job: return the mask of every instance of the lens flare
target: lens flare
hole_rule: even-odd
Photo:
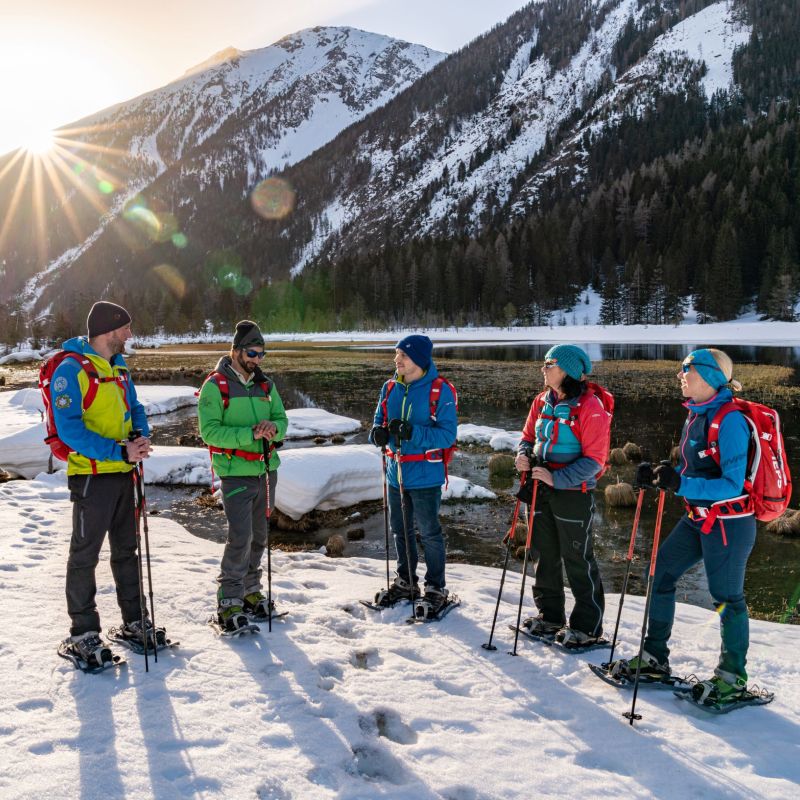
[[[216,277],[217,282],[221,288],[231,290],[236,294],[242,296],[250,294],[253,290],[252,280],[244,274],[241,265],[241,260],[235,252],[229,251],[217,251],[210,256],[208,264],[211,270]]]
[[[100,180],[97,185],[100,192],[107,195],[111,194],[116,190],[112,183],[106,180]]]
[[[38,131],[27,136],[24,148],[27,152],[36,155],[44,155],[54,147],[54,136],[52,131]]]
[[[266,220],[279,220],[289,215],[294,209],[296,198],[295,192],[288,182],[279,178],[268,178],[256,185],[251,195],[251,204],[256,213]]]
[[[172,264],[162,263],[152,268],[153,273],[177,299],[182,299],[186,293],[186,281],[177,269]]]
[[[185,234],[177,232],[172,235],[171,240],[173,245],[178,249],[184,249],[188,244],[188,240]]]

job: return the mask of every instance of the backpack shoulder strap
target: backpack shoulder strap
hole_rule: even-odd
[[[217,370],[214,370],[208,374],[202,385],[210,381],[214,383],[218,388],[222,397],[223,407],[226,411],[230,402],[230,391],[228,379],[223,373]]]
[[[446,384],[451,390],[453,394],[456,407],[458,410],[458,395],[455,386],[447,379],[437,376],[432,382],[429,397],[429,406],[430,416],[432,420],[436,421],[436,413],[441,396],[442,386]]]
[[[82,407],[85,412],[94,401],[98,391],[100,380],[99,375],[94,365],[88,357],[78,353],[70,351],[66,351],[60,361],[59,366],[68,358],[78,363],[79,367],[83,370],[87,377],[87,390],[82,400]]]
[[[391,392],[394,388],[396,384],[396,380],[392,378],[386,382],[386,390],[381,401],[381,406],[383,417],[383,425],[384,427],[388,425],[388,398]]]

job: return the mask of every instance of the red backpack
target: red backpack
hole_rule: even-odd
[[[74,451],[59,438],[54,419],[52,404],[51,385],[53,374],[67,357],[77,361],[87,376],[88,380],[88,389],[82,401],[82,408],[84,413],[95,400],[100,383],[113,382],[121,384],[124,402],[128,406],[127,393],[125,385],[128,379],[127,373],[113,377],[100,377],[94,365],[88,357],[72,351],[59,350],[46,360],[40,369],[38,385],[41,392],[45,409],[45,420],[46,434],[45,443],[49,445],[53,456],[62,461],[66,462],[70,453]]]
[[[230,392],[227,375],[219,371],[215,370],[207,375],[200,388],[194,394],[198,398],[206,382],[210,381],[216,384],[221,394],[224,409],[228,409],[230,402]],[[269,401],[272,384],[269,379],[265,377],[263,381],[254,380],[254,383],[262,388],[266,397]]]
[[[718,440],[721,423],[729,412],[740,411],[747,421],[750,428],[750,440],[744,489],[751,499],[753,510],[757,519],[763,521],[770,521],[782,515],[788,507],[792,493],[791,477],[785,454],[784,443],[779,416],[777,411],[759,403],[736,398],[719,407],[709,427],[708,447],[704,454],[710,455],[719,467],[720,463]]]
[[[612,393],[597,383],[586,381],[587,395],[592,394],[599,399],[605,411],[609,416],[613,417],[615,401]],[[584,400],[582,400],[570,408],[569,418],[565,421],[571,428],[576,438],[581,441],[579,421],[580,408]],[[536,399],[536,408],[537,416],[547,419],[561,419],[548,415],[541,414],[545,404],[545,399],[549,390],[539,394]],[[599,479],[609,468],[609,464],[607,460],[595,477]],[[610,449],[610,425],[609,427],[609,438],[606,449],[607,454]],[[553,441],[557,441],[557,427]]]

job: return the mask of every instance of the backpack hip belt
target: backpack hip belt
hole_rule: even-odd
[[[209,451],[212,456],[216,454],[221,454],[225,455],[230,459],[235,456],[248,461],[264,461],[264,454],[237,449],[228,449],[209,446]],[[271,453],[272,447],[270,447],[270,455]]]
[[[399,456],[387,446],[386,451],[386,456],[393,460],[399,461],[400,463],[425,461],[435,463],[443,462],[445,459],[446,450],[442,448],[436,448],[427,450],[423,453],[409,454],[400,454]],[[449,451],[451,448],[447,448]]]
[[[734,498],[718,501],[707,507],[696,506],[686,503],[687,516],[694,521],[703,521],[701,532],[706,535],[710,533],[717,519],[727,519],[754,515],[754,509],[750,494],[744,494]],[[723,540],[726,545],[727,543],[723,528]]]

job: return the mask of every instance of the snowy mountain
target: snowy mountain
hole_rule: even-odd
[[[45,287],[58,280],[75,280],[70,267],[79,261],[92,263],[92,251],[135,198],[145,198],[140,205],[148,209],[147,192],[155,180],[174,168],[178,176],[194,175],[190,157],[203,145],[215,155],[205,168],[207,180],[216,182],[226,162],[243,153],[246,158],[246,181],[252,186],[271,172],[308,156],[350,124],[382,105],[441,60],[445,55],[417,45],[350,28],[314,28],[286,37],[269,47],[244,53],[228,47],[165,87],[98,113],[65,129],[54,159],[63,174],[44,184],[46,196],[38,203],[46,218],[43,225],[37,218],[32,197],[14,201],[15,186],[26,177],[21,158],[13,165],[15,153],[0,159],[0,211],[18,211],[19,219],[1,254],[11,285],[36,275],[23,290],[26,303],[34,303]],[[173,214],[191,198],[178,197]]]
[[[797,124],[768,114],[758,143],[744,130],[739,140],[719,141],[713,163],[696,164],[697,183],[668,185],[667,168],[707,156],[709,142],[697,144],[711,116],[724,132],[727,96],[745,104],[732,119],[743,129],[774,98],[786,98],[797,71],[794,5],[737,0],[536,0],[450,57],[352,29],[314,29],[246,55],[229,48],[170,86],[98,115],[89,122],[107,127],[107,145],[120,149],[129,179],[109,196],[104,216],[78,196],[94,221],[81,236],[69,235],[68,219],[55,210],[44,258],[31,219],[28,239],[6,262],[6,272],[31,311],[54,310],[53,299],[67,295],[79,309],[98,288],[147,309],[146,327],[176,322],[195,326],[243,307],[280,325],[295,325],[312,303],[326,315],[353,305],[352,326],[401,297],[420,319],[417,289],[424,284],[430,313],[480,322],[530,318],[574,301],[574,287],[631,282],[638,267],[638,297],[667,295],[655,317],[625,311],[622,322],[671,321],[687,296],[726,281],[735,287],[725,307],[699,306],[707,318],[728,318],[764,284],[759,306],[790,307],[794,291],[791,192],[785,214],[764,221],[749,204],[760,204],[761,151],[780,164],[782,144]],[[653,230],[668,201],[690,220],[683,193],[708,195],[714,216],[681,243]],[[742,238],[731,255],[706,231],[717,231],[723,215]],[[265,178],[278,177],[266,201],[283,209],[280,214],[262,215],[253,191]],[[734,172],[741,150],[758,168],[748,189]],[[113,185],[114,154],[103,153],[91,173]],[[317,275],[320,267],[341,267],[340,294]],[[769,299],[770,273],[761,271],[768,255],[782,296]],[[275,282],[311,273],[306,285],[277,291]],[[407,307],[380,324],[412,321]],[[539,230],[534,219],[564,204]],[[652,183],[645,189],[631,177],[637,170]]]

